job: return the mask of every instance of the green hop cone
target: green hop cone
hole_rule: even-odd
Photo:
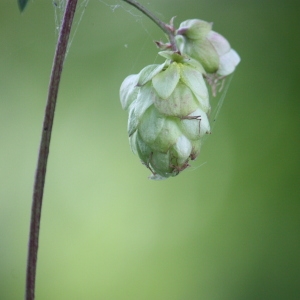
[[[226,76],[232,73],[240,62],[240,58],[236,51],[232,49],[228,41],[223,36],[216,32],[212,31],[212,24],[198,19],[190,19],[192,20],[187,20],[181,23],[176,33],[176,42],[181,53],[189,56],[201,63],[207,73],[216,73],[220,76]]]
[[[168,59],[162,65],[150,65],[146,67],[138,74],[128,76],[123,82],[120,89],[120,98],[123,109],[127,110],[129,114],[128,125],[128,134],[132,151],[139,156],[142,162],[152,173],[151,179],[163,179],[177,175],[189,166],[189,161],[196,159],[200,152],[201,139],[205,134],[210,133],[210,125],[208,119],[208,114],[210,110],[208,91],[203,78],[204,70],[200,63],[190,58],[186,58],[170,51],[164,51],[159,54]]]

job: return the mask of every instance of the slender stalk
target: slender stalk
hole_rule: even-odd
[[[177,47],[175,42],[175,38],[173,24],[172,25],[173,20],[173,18],[172,17],[171,24],[171,25],[168,25],[163,22],[158,18],[150,11],[135,0],[122,0],[129,4],[133,6],[139,10],[148,17],[164,31],[167,35],[171,44],[171,47],[173,51],[177,51]]]
[[[26,283],[25,300],[33,300],[35,296],[35,284],[38,248],[40,221],[44,187],[49,150],[52,128],[59,85],[62,71],[70,33],[73,19],[75,13],[77,2],[79,0],[68,0],[65,11],[54,57],[48,92],[48,97],[45,112],[40,145],[36,172],[34,185],[32,206],[28,250],[27,268],[26,275]]]
[[[26,283],[25,300],[33,300],[35,297],[35,285],[37,262],[39,235],[40,224],[42,204],[46,173],[49,150],[54,116],[57,97],[63,65],[67,49],[68,41],[75,12],[78,0],[68,0],[65,11],[53,62],[49,86],[47,102],[46,106],[38,159],[34,185],[29,237],[26,279]],[[177,51],[174,35],[174,30],[172,20],[170,26],[164,23],[148,10],[140,4],[134,0],[123,0],[127,3],[135,7],[147,16],[159,26],[167,35],[170,41],[172,50]]]

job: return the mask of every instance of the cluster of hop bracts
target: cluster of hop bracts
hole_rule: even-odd
[[[155,42],[163,50],[158,53],[166,59],[164,63],[159,65],[149,65],[136,74],[128,76],[121,85],[120,96],[122,107],[129,112],[128,127],[128,134],[132,151],[139,156],[142,162],[152,173],[151,179],[162,179],[177,175],[189,166],[189,160],[195,160],[200,153],[201,139],[205,134],[210,133],[209,115],[210,111],[209,95],[207,85],[211,86],[212,95],[216,96],[218,84],[222,87],[224,78],[233,72],[240,60],[239,56],[231,47],[225,38],[212,30],[212,24],[204,21],[195,19],[182,22],[176,31],[171,23],[174,36],[175,47],[170,43],[165,44],[161,42]]]

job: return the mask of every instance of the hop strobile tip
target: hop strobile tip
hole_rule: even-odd
[[[228,41],[223,36],[216,32],[212,31],[212,23],[211,23],[196,19],[193,19],[182,22],[178,28],[176,38],[179,49],[183,55],[185,54],[199,61],[203,66],[207,73],[216,73],[221,76],[226,76],[232,73],[240,62],[240,58],[236,51],[232,49]]]

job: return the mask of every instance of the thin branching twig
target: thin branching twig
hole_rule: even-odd
[[[134,0],[122,0],[129,4],[133,6],[139,10],[153,21],[158,27],[162,29],[162,31],[166,33],[168,37],[173,51],[177,51],[177,48],[175,40],[174,30],[173,25],[173,20],[174,18],[171,19],[171,24],[169,25],[163,22],[150,11],[138,2]]]

